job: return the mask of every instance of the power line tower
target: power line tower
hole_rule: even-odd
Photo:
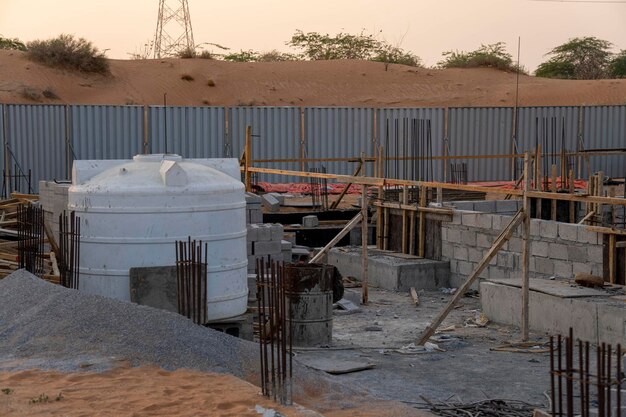
[[[174,56],[181,51],[188,50],[192,51],[195,50],[190,14],[187,0],[159,0],[159,8],[156,31],[154,41],[154,58],[161,58]]]

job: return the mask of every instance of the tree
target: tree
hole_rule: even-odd
[[[539,65],[535,73],[536,76],[550,78],[581,79],[598,79],[605,78],[608,74],[608,67],[611,60],[611,54],[610,49],[612,45],[610,42],[593,37],[584,37],[580,38],[574,38],[565,43],[554,48],[546,55],[551,56],[549,60]]]
[[[512,57],[510,53],[506,52],[506,45],[502,42],[498,42],[493,44],[483,45],[476,50],[470,52],[460,51],[448,51],[441,54],[446,58],[437,64],[441,68],[468,68],[485,67],[494,68],[506,71],[517,71],[517,65],[513,63]],[[520,68],[521,72],[525,73],[524,69]]]
[[[16,38],[10,39],[12,38],[8,38],[2,37],[0,34],[0,49],[26,51],[27,49],[26,45],[18,39]]]
[[[385,43],[381,43],[375,55],[371,60],[373,61],[382,62],[385,64],[385,70],[388,69],[389,64],[397,64],[418,67],[422,67],[421,60],[419,57],[396,46]]]
[[[626,78],[626,50],[621,50],[620,53],[615,55],[611,61],[609,65],[609,71],[611,78]]]

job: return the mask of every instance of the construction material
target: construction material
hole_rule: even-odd
[[[363,184],[362,188],[361,209],[361,269],[362,299],[362,304],[367,306],[368,302],[368,209],[367,186]]]
[[[527,341],[529,334],[529,277],[530,245],[530,233],[531,221],[530,217],[531,201],[526,194],[530,189],[530,156],[527,151],[524,158],[524,190],[522,211],[524,215],[522,226],[522,243],[521,264],[522,286],[522,341]],[[553,200],[553,221],[556,217],[556,200]],[[557,168],[553,165],[554,171]]]
[[[319,220],[317,216],[313,215],[307,215],[302,218],[302,226],[306,228],[311,228],[320,226],[319,225]]]
[[[208,280],[208,244],[201,241],[192,240],[190,236],[187,241],[176,241],[175,247],[176,253],[177,295],[177,299],[178,313],[190,319],[197,324],[203,325],[207,323],[208,319],[207,294]]]
[[[59,235],[60,239],[59,250],[59,269],[61,274],[60,283],[63,287],[74,289],[79,289],[80,271],[80,261],[81,253],[80,249],[81,243],[81,219],[72,211],[69,216],[64,211],[59,217]]]
[[[300,347],[326,345],[332,343],[332,322],[334,268],[326,264],[286,264],[283,270],[288,285],[286,295],[290,301],[289,327],[292,334],[293,345]]]
[[[418,345],[424,345],[458,302],[479,275],[510,237],[519,224],[523,221],[526,215],[523,211],[518,211],[511,221],[502,231],[489,250],[484,256],[476,268],[461,287],[457,290],[452,298],[443,310],[423,332],[418,341]]]
[[[417,306],[419,305],[419,298],[417,294],[416,289],[413,287],[411,287],[410,289],[410,293],[414,305]]]
[[[285,272],[285,267],[275,262],[265,262],[260,259],[257,263],[257,281],[259,349],[261,369],[261,386],[263,395],[269,397],[284,405],[292,405],[293,378],[292,367],[292,350],[294,334],[294,322],[293,318],[297,313],[294,309],[293,302],[297,303],[301,300],[294,299],[292,281],[292,275]]]
[[[311,263],[317,263],[321,261],[321,260],[331,248],[332,248],[346,235],[361,221],[362,217],[362,213],[358,213],[353,219],[351,219],[341,231],[308,262]]]
[[[626,388],[622,371],[623,352],[620,343],[614,350],[611,344],[600,342],[596,347],[595,372],[590,365],[590,353],[591,347],[589,341],[575,340],[573,334],[573,329],[569,328],[569,336],[563,337],[559,335],[550,337],[550,376],[551,416],[575,416],[573,415],[608,417],[612,416],[619,417],[626,413],[626,405],[624,401],[626,394],[622,387]]]
[[[40,277],[44,274],[44,243],[45,237],[43,211],[41,207],[29,204],[18,206],[17,215],[18,249],[20,267]]]

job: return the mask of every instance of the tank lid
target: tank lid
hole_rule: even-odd
[[[179,162],[183,160],[182,156],[175,154],[164,154],[139,154],[134,156],[133,159],[134,162],[152,162],[171,161],[175,161]]]

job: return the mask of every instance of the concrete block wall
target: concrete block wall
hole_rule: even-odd
[[[66,183],[60,184],[53,181],[42,181],[39,182],[39,201],[44,211],[44,221],[49,227],[59,243],[59,216],[62,212],[67,210],[68,200],[68,192],[70,185]]]
[[[258,259],[270,260],[280,262],[291,262],[292,243],[283,239],[283,226],[280,224],[261,224],[251,224],[247,225],[247,245],[248,267],[248,273],[255,273],[256,265]]]
[[[530,278],[549,278],[553,276],[570,279],[579,271],[603,276],[603,244],[601,235],[586,230],[586,226],[542,220],[531,219],[530,266]],[[513,216],[500,214],[480,213],[475,211],[455,210],[452,222],[442,223],[442,258],[450,261],[451,285],[456,288],[466,280],[489,249],[500,232],[511,220]],[[519,277],[521,269],[521,254],[522,240],[519,228],[478,277],[486,279]]]
[[[506,214],[513,215],[522,207],[522,200],[479,200],[477,201],[461,201],[445,202],[444,206],[456,209],[458,210],[473,211],[488,213]]]
[[[246,224],[263,223],[262,210],[261,206],[262,202],[261,197],[255,194],[247,192],[246,195]]]

